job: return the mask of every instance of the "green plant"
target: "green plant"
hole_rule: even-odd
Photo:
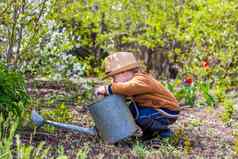
[[[93,89],[95,85],[94,81],[85,81],[87,82],[83,83],[82,88],[83,86],[82,90],[83,90],[81,94],[77,97],[77,102],[79,105],[84,104],[86,104],[93,99]]]
[[[47,119],[52,120],[58,122],[67,122],[72,120],[72,118],[73,118],[71,113],[68,107],[66,107],[64,103],[59,104],[56,108],[55,108],[49,111],[45,111],[43,112],[43,116]],[[51,126],[47,125],[45,125],[44,128],[45,129],[50,132],[54,132],[55,128]]]
[[[226,91],[229,87],[230,83],[229,85],[229,82],[224,79],[219,79],[214,85],[214,89],[216,97],[219,103],[220,102],[224,102],[225,97],[226,95],[225,96]]]
[[[19,118],[17,118],[13,116],[12,115],[11,117],[12,113],[9,113],[9,117],[7,118],[1,114],[0,115],[0,140],[1,138],[0,147],[0,158],[3,159],[7,159],[12,158],[11,148],[13,141],[13,140],[15,133],[17,127],[19,122]]]
[[[147,158],[169,158],[178,159],[182,157],[180,156],[183,156],[182,152],[175,146],[172,144],[171,144],[167,141],[161,141],[161,143],[158,149],[152,149],[150,153],[147,156]]]
[[[197,91],[196,85],[194,85],[192,79],[186,79],[184,83],[181,82],[181,80],[177,79],[175,81],[167,83],[165,83],[166,87],[174,94],[178,101],[180,101],[184,100],[184,104],[192,106],[194,105],[196,99],[196,95]]]
[[[216,97],[218,101],[219,102],[224,102],[226,88],[224,86],[216,85],[215,86],[214,90],[215,92]]]
[[[184,128],[182,127],[180,128],[179,128],[175,130],[175,134],[171,137],[168,139],[168,143],[172,145],[178,145],[181,139],[183,138],[184,134]]]
[[[55,108],[51,111],[48,111],[47,116],[49,119],[59,122],[64,122],[72,120],[72,116],[70,111],[68,107],[64,105],[66,104],[62,103],[60,104]]]
[[[203,121],[199,119],[190,119],[190,122],[188,123],[190,123],[192,127],[198,127],[202,125],[203,125]]]
[[[65,151],[63,146],[61,145],[57,148],[57,152],[59,156],[59,157],[56,158],[58,159],[67,159],[69,158],[65,155]]]
[[[184,100],[185,104],[187,105],[194,106],[194,105],[196,98],[196,90],[197,90],[195,86],[184,85],[178,92],[175,92],[175,95],[178,100]]]
[[[211,88],[209,83],[201,82],[200,82],[197,84],[198,86],[199,93],[200,91],[202,96],[205,100],[205,103],[209,106],[215,106],[216,101],[215,100],[215,99],[211,94],[210,92]]]
[[[8,116],[10,112],[14,114],[13,115],[21,116],[22,112],[24,112],[29,102],[30,98],[27,93],[25,83],[23,76],[19,73],[18,72],[7,69],[4,65],[0,64],[0,113],[1,111],[6,118]]]
[[[82,148],[84,149],[80,149],[76,155],[76,159],[86,159],[87,157],[88,152],[89,152],[88,148]]]
[[[3,116],[1,114],[0,116],[0,136],[1,140],[0,145],[0,158],[3,159],[10,159],[14,158],[19,159],[42,159],[47,157],[49,149],[49,147],[47,148],[43,148],[44,144],[45,143],[41,143],[35,147],[34,147],[30,145],[25,145],[21,143],[19,135],[15,135],[16,129],[19,123],[19,117],[10,116],[5,120]]]
[[[184,151],[186,155],[187,153],[187,155],[191,152],[192,148],[191,146],[191,142],[188,136],[184,136]]]
[[[223,100],[225,101],[221,104],[223,104],[224,110],[221,116],[222,120],[227,123],[228,122],[230,121],[234,112],[234,104],[232,100],[233,99],[231,99],[227,97]]]
[[[182,83],[180,79],[176,79],[176,80],[168,82],[165,82],[163,83],[167,88],[169,90],[173,93],[177,92],[177,89],[181,84]]]
[[[235,132],[234,135],[234,142],[233,149],[236,155],[238,156],[238,132]]]
[[[30,145],[26,145],[22,144],[20,140],[20,136],[18,135],[16,135],[16,158],[19,159],[42,159],[47,158],[50,148],[50,147],[45,148],[43,147],[45,143],[43,142],[42,142],[35,147],[34,147]]]
[[[101,63],[103,63],[102,59],[97,60],[96,61],[95,56],[90,55],[90,56],[83,58],[81,58],[79,57],[80,60],[78,61],[83,65],[84,75],[87,76],[91,76],[93,75],[99,77],[99,78],[104,76],[105,75],[104,71],[105,72],[103,67],[101,67]]]
[[[142,144],[138,142],[137,143],[133,148],[133,150],[132,150],[135,155],[140,159],[142,159],[146,158],[146,157],[149,153],[150,151]]]

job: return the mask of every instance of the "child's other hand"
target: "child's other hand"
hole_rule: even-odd
[[[94,93],[95,93],[96,96],[103,95],[103,96],[107,95],[106,90],[106,86],[100,86],[96,88]]]

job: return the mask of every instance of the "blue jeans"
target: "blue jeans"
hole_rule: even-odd
[[[149,131],[150,132],[158,132],[161,138],[162,137],[168,137],[172,135],[172,133],[168,126],[176,121],[176,119],[172,119],[167,117],[163,115],[155,109],[153,108],[148,107],[144,107],[140,106],[136,103],[131,102],[129,106],[131,112],[138,126],[140,126],[143,132]],[[173,115],[178,115],[179,113],[178,111],[174,111],[164,108],[159,108],[161,109],[167,113]]]

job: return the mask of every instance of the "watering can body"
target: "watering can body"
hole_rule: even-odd
[[[110,95],[95,103],[90,105],[89,108],[90,113],[93,117],[98,134],[107,142],[111,144],[111,143],[115,143],[134,134],[134,133],[137,129],[137,127],[132,115],[127,105],[126,104],[125,99],[123,96],[117,95]]]

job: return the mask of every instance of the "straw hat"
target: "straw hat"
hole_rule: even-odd
[[[106,57],[105,61],[105,65],[106,77],[116,75],[114,74],[120,73],[124,71],[130,70],[136,68],[140,67],[139,66],[133,53],[129,52],[116,52]]]

